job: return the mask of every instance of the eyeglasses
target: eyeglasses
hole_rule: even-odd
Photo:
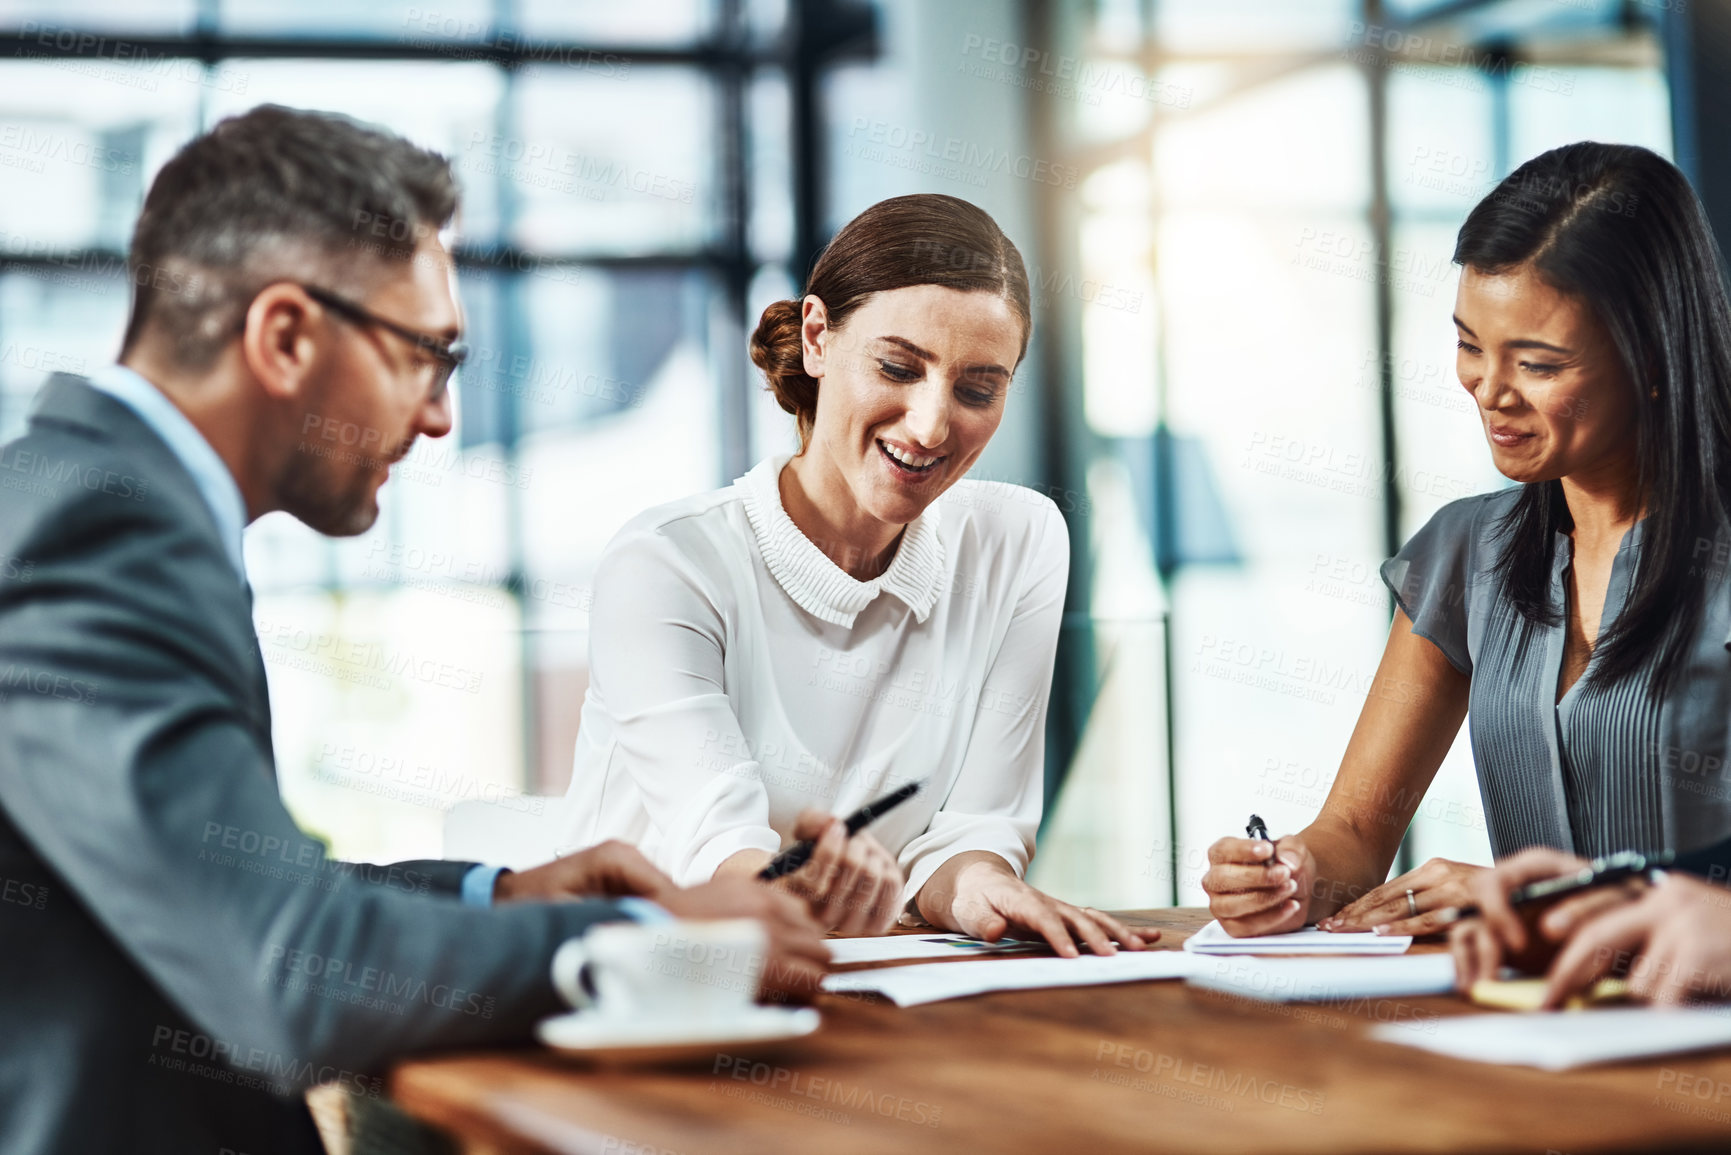
[[[470,346],[462,341],[448,341],[440,337],[410,328],[376,314],[356,303],[328,290],[313,285],[298,283],[300,288],[310,297],[333,312],[354,324],[375,326],[413,344],[434,361],[434,377],[430,384],[427,400],[435,404],[443,400],[450,377],[468,358]]]

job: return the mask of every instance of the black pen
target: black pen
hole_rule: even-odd
[[[1510,891],[1507,897],[1511,907],[1518,908],[1557,900],[1583,890],[1638,879],[1651,884],[1675,861],[1674,851],[1658,852],[1650,855],[1632,851],[1625,851],[1591,860],[1584,868],[1556,877],[1527,884]],[[1482,914],[1479,906],[1469,903],[1458,907],[1448,924]]]
[[[1260,839],[1269,842],[1272,846],[1275,840],[1271,837],[1261,816],[1251,813],[1246,829],[1247,838]]]
[[[915,795],[921,787],[922,782],[911,782],[856,811],[845,820],[848,837],[852,836],[884,814]],[[780,853],[759,873],[758,879],[768,881],[796,871],[808,861],[815,847],[813,840],[801,840]]]

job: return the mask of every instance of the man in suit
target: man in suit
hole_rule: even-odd
[[[376,519],[378,489],[418,436],[441,437],[452,427],[446,383],[461,354],[450,257],[439,236],[457,208],[454,181],[443,158],[340,117],[265,107],[224,122],[173,157],[151,185],[129,256],[135,295],[120,362],[87,380],[58,375],[41,390],[24,437],[0,448],[0,1039],[0,1152],[307,1152],[321,1149],[300,1093],[328,1081],[377,1095],[384,1065],[417,1049],[524,1039],[537,1019],[562,1008],[550,964],[559,945],[602,920],[751,916],[768,928],[770,995],[810,991],[826,956],[817,927],[795,899],[751,883],[678,890],[630,848],[609,845],[515,875],[468,863],[338,864],[295,826],[275,790],[268,698],[240,551],[244,524],[279,509],[328,534],[360,534]]]

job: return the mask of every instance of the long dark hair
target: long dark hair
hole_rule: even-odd
[[[1625,605],[1597,644],[1593,680],[1607,683],[1635,673],[1658,654],[1651,694],[1661,696],[1678,671],[1690,636],[1701,619],[1704,589],[1701,542],[1716,539],[1731,508],[1731,309],[1723,260],[1700,202],[1679,169],[1646,148],[1583,141],[1548,151],[1520,166],[1471,211],[1457,238],[1454,262],[1491,275],[1528,264],[1549,285],[1588,304],[1613,341],[1634,398],[1637,482],[1647,510],[1639,556]],[[1528,623],[1553,625],[1560,619],[1549,598],[1555,532],[1572,528],[1560,481],[1528,483],[1498,528],[1503,543],[1495,564],[1506,594]]]

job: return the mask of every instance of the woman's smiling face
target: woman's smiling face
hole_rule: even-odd
[[[1457,370],[1461,383],[1475,399],[1496,468],[1513,481],[1528,483],[1634,468],[1636,400],[1612,339],[1586,302],[1547,285],[1528,264],[1505,272],[1492,275],[1467,266],[1461,273],[1454,316],[1458,339]]]
[[[822,301],[809,295],[804,301],[802,335],[806,373],[819,381],[815,419],[806,452],[820,459],[825,474],[844,483],[860,512],[885,525],[906,525],[970,469],[998,428],[1023,342],[1022,323],[1008,302],[993,293],[921,284],[873,294],[853,311],[842,328],[830,328]]]

